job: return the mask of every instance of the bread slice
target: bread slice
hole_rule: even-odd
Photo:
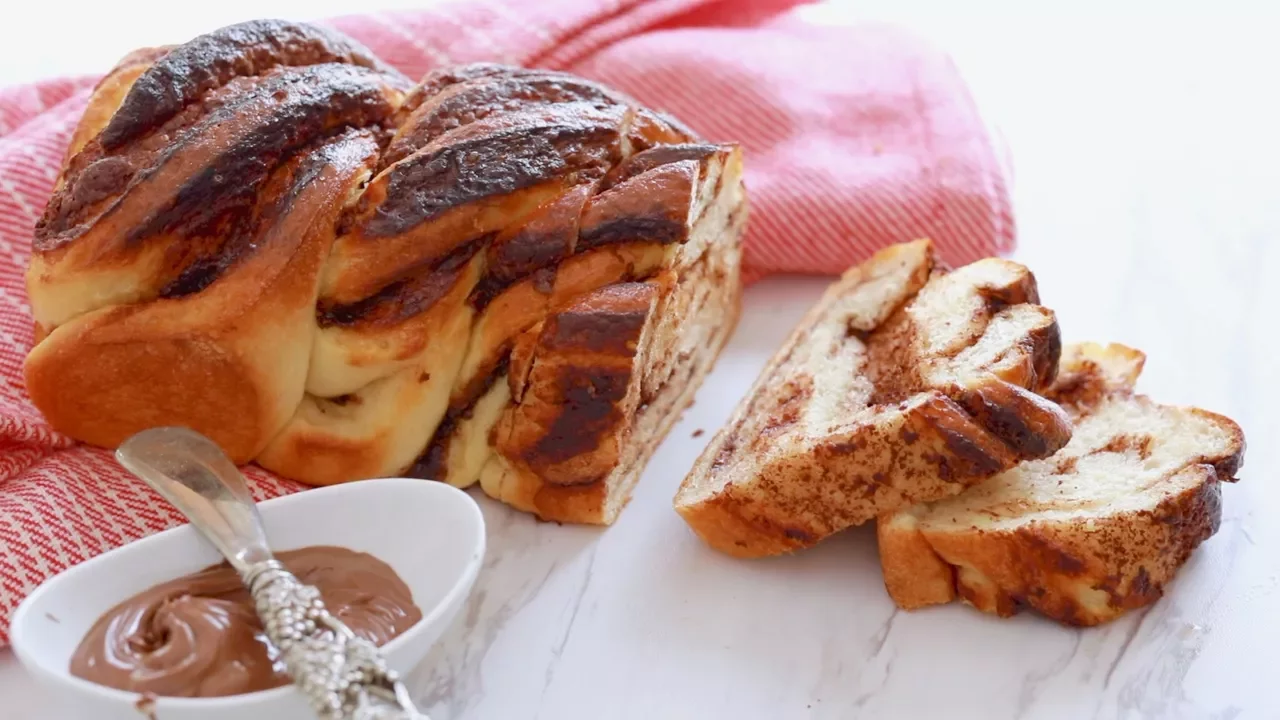
[[[1242,463],[1245,443],[1241,428],[1230,419],[1199,409],[1160,405],[1132,391],[1145,359],[1141,352],[1119,345],[1080,344],[1066,348],[1056,383],[1045,394],[1065,407],[1075,422],[1072,440],[1052,457],[1027,462],[972,487],[958,496],[890,514],[878,522],[880,553],[887,589],[897,605],[909,609],[951,601],[956,595],[985,612],[1008,616],[1025,604],[1062,623],[1087,626],[1109,621],[1126,611],[1153,603],[1194,548],[1217,531],[1221,517],[1220,481],[1233,481]]]
[[[512,392],[522,400],[509,404],[493,430],[494,450],[483,467],[479,482],[488,495],[544,519],[611,524],[625,506],[649,458],[691,399],[737,321],[736,256],[713,254],[673,283],[674,273],[643,284],[615,285],[590,295],[553,316],[535,333],[541,336],[526,361],[518,344],[511,363]],[[597,344],[589,330],[604,308],[611,310],[608,344]],[[631,304],[635,312],[616,312]]]
[[[1065,413],[1033,392],[1052,381],[1061,346],[1054,313],[1039,306],[1034,276],[1023,266],[1000,259],[982,260],[949,273],[936,270],[932,242],[924,240],[889,247],[847,273],[829,289],[770,362],[724,428],[712,440],[682,484],[674,501],[677,510],[700,537],[718,550],[744,558],[771,555],[807,547],[840,530],[915,503],[955,495],[970,485],[1026,459],[1050,455],[1067,442],[1071,431]]]

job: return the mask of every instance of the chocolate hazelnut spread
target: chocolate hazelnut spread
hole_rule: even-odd
[[[72,656],[70,672],[78,677],[113,688],[162,696],[215,697],[253,692],[287,684],[289,679],[275,649],[267,640],[248,593],[235,571],[225,563],[153,587],[115,606],[95,623]],[[359,635],[381,646],[414,625],[422,616],[406,585],[389,565],[368,554],[331,546],[312,546],[276,554],[278,559],[303,582],[318,587],[328,610]]]

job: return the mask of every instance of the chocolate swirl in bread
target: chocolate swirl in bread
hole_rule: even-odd
[[[74,138],[60,182],[37,229],[28,282],[40,340],[26,362],[31,396],[58,429],[88,442],[111,447],[143,426],[187,424],[217,439],[234,456],[315,485],[411,472],[465,486],[481,479],[489,493],[550,519],[608,523],[616,516],[646,459],[707,371],[737,318],[739,241],[746,217],[739,150],[733,146],[700,143],[690,130],[611,89],[564,73],[481,64],[440,69],[413,86],[357,43],[320,28],[278,21],[257,21],[219,30],[180,46],[134,53],[100,84]],[[91,347],[104,353],[105,362],[90,370],[73,359]]]
[[[357,43],[319,27],[276,20],[255,20],[226,28],[194,39],[159,58],[132,86],[123,103],[103,130],[99,139],[105,148],[114,149],[140,137],[158,126],[207,93],[238,77],[261,75],[278,66],[307,66],[337,63],[357,65],[390,77],[399,75]]]

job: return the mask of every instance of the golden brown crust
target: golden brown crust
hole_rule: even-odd
[[[524,383],[512,394],[520,399],[495,427],[495,450],[518,470],[536,475],[546,484],[561,486],[588,485],[600,482],[616,466],[622,449],[619,430],[633,413],[639,398],[631,391],[633,367],[641,335],[656,304],[661,289],[653,283],[630,283],[609,286],[583,297],[571,305],[550,315],[542,326]]]
[[[400,334],[391,339],[419,349],[420,362],[407,363],[351,392],[328,398],[307,393],[292,417],[256,459],[261,466],[311,485],[329,485],[363,478],[399,475],[421,454],[445,413],[452,381],[461,358],[458,348],[465,347],[470,328],[470,314],[466,307],[467,290],[476,278],[477,264],[467,265],[467,275],[452,286],[437,304],[396,329]]]
[[[517,282],[528,279],[532,289],[543,295],[550,295],[554,287],[557,266],[573,254],[577,244],[581,215],[597,187],[588,182],[573,189],[534,210],[523,224],[512,225],[497,235],[488,249],[485,277],[473,293],[472,304],[479,309],[485,309],[492,299]]]
[[[130,53],[120,60],[114,68],[97,83],[70,141],[64,157],[64,164],[69,162],[93,138],[109,123],[136,80],[158,60],[171,50],[172,45],[153,48],[143,48]]]
[[[1117,344],[1074,343],[1064,351],[1058,376],[1055,382],[1045,390],[1045,396],[1053,401],[1078,413],[1086,411],[1118,392],[1132,392],[1145,364],[1145,355],[1138,350]]]
[[[611,170],[603,181],[601,190],[607,190],[628,180],[667,165],[689,162],[702,163],[722,151],[721,146],[703,143],[679,143],[670,145],[661,145],[635,153],[624,160]]]
[[[894,558],[894,562],[882,564],[885,587],[899,608],[914,610],[931,605],[949,603],[957,597],[956,569],[940,558],[918,529],[918,518],[909,509],[881,517],[877,521],[877,541],[881,557]]]
[[[139,430],[159,424],[185,425],[212,437],[239,463],[253,458],[283,423],[300,398],[310,342],[307,319],[313,311],[318,271],[333,235],[333,223],[349,191],[375,160],[377,146],[367,134],[352,132],[300,156],[277,171],[260,199],[264,221],[250,238],[258,249],[224,272],[206,291],[155,303],[107,307],[83,314],[57,328],[31,351],[25,363],[26,384],[33,401],[55,428],[88,443],[112,447]],[[260,343],[276,349],[269,355],[260,353]]]
[[[613,244],[642,240],[664,244],[687,242],[690,226],[689,211],[702,169],[698,160],[686,159],[658,166],[610,186],[594,199],[583,214],[577,247],[582,250]]]
[[[305,373],[317,279],[342,209],[378,156],[378,129],[399,102],[401,77],[353,57],[338,60],[289,45],[300,36],[311,50],[323,32],[283,24],[248,24],[211,34],[181,46],[140,51],[125,58],[96,89],[71,146],[61,180],[38,225],[26,281],[39,336],[24,368],[33,400],[57,429],[90,443],[113,446],[135,431],[158,424],[185,424],[209,434],[241,462],[254,456],[285,421],[302,394],[297,375]],[[244,46],[242,55],[206,53],[269,25],[277,30],[282,47]]]
[[[877,528],[888,591],[898,605],[910,609],[950,601],[955,594],[980,610],[1006,617],[1026,606],[1067,625],[1093,626],[1154,602],[1194,549],[1217,531],[1221,516],[1220,481],[1232,481],[1242,461],[1245,442],[1239,427],[1230,419],[1200,410],[1163,407],[1132,391],[1145,357],[1127,346],[1082,344],[1065,349],[1057,382],[1045,392],[1069,409],[1077,426],[1077,439],[1049,459],[1020,466],[969,491],[991,499],[959,505],[967,496],[882,517]],[[919,578],[936,577],[939,563],[955,568],[954,593]],[[1117,497],[1100,488],[1091,500],[1087,472],[1113,474],[1101,482],[1122,489]],[[1074,488],[1059,501],[1032,496],[1032,488],[1055,485]],[[1155,473],[1137,485],[1119,473]],[[1150,435],[1158,427],[1169,427],[1167,436]],[[1022,487],[1026,496],[1009,495]]]
[[[126,58],[96,89],[58,186],[39,224],[28,280],[39,340],[26,365],[33,397],[56,428],[109,447],[143,426],[184,423],[214,437],[241,463],[251,458],[283,475],[318,485],[414,470],[462,485],[476,481],[494,449],[493,424],[506,407],[515,420],[503,447],[512,460],[511,493],[536,492],[565,519],[609,523],[628,497],[634,477],[671,421],[654,398],[684,398],[710,367],[737,307],[737,260],[745,216],[740,151],[732,145],[695,144],[687,129],[604,86],[567,74],[490,65],[461,66],[432,73],[416,89],[357,44],[316,26],[257,20]],[[713,308],[702,346],[687,347],[666,318],[695,306]],[[692,287],[700,264],[733,267],[724,302],[707,302],[707,288]],[[104,365],[72,364],[85,350],[102,354]]]
[[[1189,407],[1182,409],[1187,413],[1202,418],[1206,421],[1223,429],[1231,435],[1230,452],[1210,454],[1200,458],[1199,462],[1207,464],[1212,467],[1220,482],[1237,482],[1236,476],[1243,467],[1247,443],[1243,431],[1235,421],[1223,415],[1198,408]]]
[[[1149,605],[1161,597],[1163,589],[1197,546],[1217,532],[1221,517],[1221,495],[1216,474],[1208,468],[1193,466],[1181,472],[1197,476],[1186,489],[1161,501],[1154,509],[1092,520],[1087,524],[1035,523],[998,536],[951,533],[926,533],[927,541],[943,559],[963,561],[979,573],[958,573],[957,592],[970,604],[983,611],[1008,617],[1025,605],[1065,625],[1092,626],[1111,620],[1127,611]]]
[[[1019,456],[998,438],[982,431],[965,411],[948,398],[926,395],[907,407],[882,417],[877,423],[860,425],[854,432],[817,443],[805,453],[771,462],[751,485],[733,483],[703,502],[679,504],[676,509],[703,540],[720,551],[739,557],[761,557],[796,551],[813,545],[839,530],[874,519],[879,513],[952,494],[1017,462]],[[723,462],[740,449],[726,445],[718,450]],[[766,443],[772,436],[767,432],[759,437]],[[1060,434],[1061,424],[1052,429]]]

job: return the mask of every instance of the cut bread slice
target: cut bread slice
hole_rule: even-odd
[[[948,499],[903,510],[879,519],[878,534],[886,587],[897,605],[908,609],[948,602],[958,596],[983,611],[1008,616],[1025,604],[1067,625],[1096,625],[1153,602],[1194,548],[1217,531],[1221,514],[1219,481],[1233,481],[1242,463],[1245,444],[1241,428],[1232,420],[1200,409],[1164,406],[1132,391],[1145,359],[1141,352],[1119,345],[1080,344],[1066,348],[1057,381],[1045,394],[1065,407],[1075,424],[1071,442],[1050,458],[1026,462]]]
[[[727,424],[710,443],[683,482],[674,501],[677,510],[700,537],[715,548],[740,557],[770,556],[809,546],[838,531],[914,503],[956,495],[967,486],[1025,460],[1050,455],[1069,440],[1069,422],[1061,409],[1032,392],[1052,382],[1061,346],[1054,313],[1039,306],[1034,278],[1024,266],[1000,259],[986,259],[948,273],[935,269],[932,242],[924,240],[889,247],[844,274],[814,307],[766,367]]]

